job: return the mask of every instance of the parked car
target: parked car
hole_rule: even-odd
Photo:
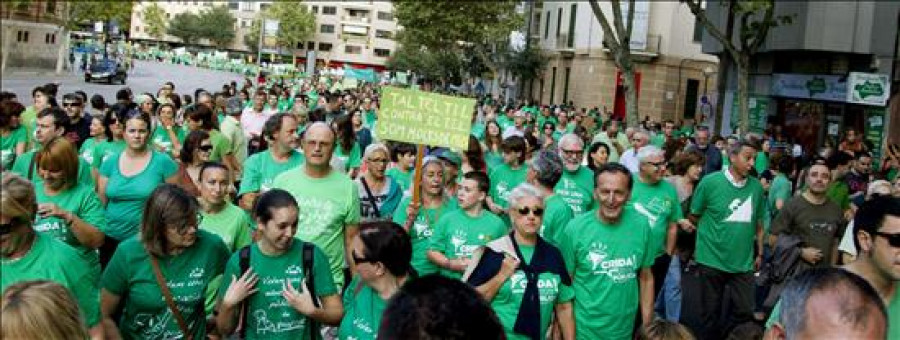
[[[115,82],[119,82],[123,85],[126,84],[127,72],[125,65],[114,60],[98,60],[91,65],[85,72],[85,82],[97,81],[98,80],[103,80],[111,84]]]

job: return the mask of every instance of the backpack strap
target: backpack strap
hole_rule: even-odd
[[[33,153],[30,161],[28,170],[27,174],[27,178],[29,181],[33,181],[33,174],[37,156],[37,152]]]
[[[309,242],[302,242],[302,269],[306,278],[306,287],[308,290],[313,304],[316,308],[320,308],[320,303],[315,293],[315,280],[313,267],[314,259],[314,245]],[[318,325],[312,318],[308,318],[308,329],[310,333],[310,339],[317,339]]]
[[[360,180],[363,185],[365,191],[368,199],[372,205],[376,217],[381,217],[381,214],[378,207],[377,200],[374,196],[367,182],[363,176],[359,176]]]
[[[248,271],[250,267],[250,245],[245,246],[239,250],[239,261],[240,275],[242,275]],[[245,301],[241,303],[240,314],[240,322],[238,326],[238,333],[240,339],[246,339],[247,321],[247,307],[248,304],[245,298]]]

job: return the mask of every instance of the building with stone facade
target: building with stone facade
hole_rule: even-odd
[[[702,109],[701,99],[706,94],[713,101],[714,97],[718,58],[701,50],[701,29],[688,8],[679,2],[651,1],[637,1],[632,36],[632,52],[635,62],[640,118],[647,116],[657,121],[670,119],[676,121],[695,117]],[[530,34],[532,41],[537,41],[549,59],[541,78],[529,86],[532,97],[544,104],[558,104],[571,102],[577,107],[604,107],[618,117],[625,117],[624,91],[620,77],[609,50],[603,45],[603,31],[588,2],[582,1],[545,1],[537,3],[532,11]],[[612,11],[609,3],[601,2],[601,7],[612,23]]]
[[[304,6],[316,16],[315,33],[305,44],[299,44],[293,49],[283,49],[285,54],[293,53],[299,62],[304,62],[308,51],[314,51],[318,62],[322,67],[326,62],[332,67],[339,67],[346,63],[358,67],[371,67],[381,70],[390,55],[396,50],[398,45],[393,39],[398,27],[393,16],[393,5],[386,1],[315,1],[301,2],[297,4]],[[142,14],[144,7],[152,3],[158,4],[167,14],[167,19],[184,12],[198,13],[209,6],[226,5],[235,18],[235,39],[229,48],[234,51],[249,52],[250,48],[244,43],[244,36],[250,31],[252,24],[258,13],[271,6],[272,1],[253,1],[230,0],[226,1],[140,1],[135,6],[132,14],[131,39],[148,41],[155,40],[147,34],[147,25],[143,20]],[[175,43],[180,42],[177,38],[167,35],[162,41]]]
[[[6,1],[0,2],[0,24],[2,24],[2,52],[0,52],[0,70],[4,71],[8,68],[17,68],[41,70],[55,70],[61,72],[66,62],[67,55],[68,38],[64,26],[68,3],[63,1],[50,0],[46,1],[16,2]]]

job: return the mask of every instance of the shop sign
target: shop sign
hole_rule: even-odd
[[[842,81],[840,76],[826,75],[781,74],[773,74],[772,79],[772,95],[783,97],[820,100],[846,102],[848,94],[847,81]]]
[[[866,111],[865,139],[871,143],[875,148],[871,150],[872,159],[880,163],[882,150],[881,149],[884,137],[883,134],[885,126],[884,124],[886,111],[884,107],[870,107]]]
[[[763,95],[756,95],[752,94],[748,96],[749,129],[752,133],[764,133],[767,124],[768,109],[770,98]],[[738,96],[733,96],[732,115],[730,122],[733,131],[739,127],[740,119]]]
[[[889,97],[890,89],[889,75],[857,72],[849,72],[848,83],[849,90],[847,98],[848,102],[867,105],[885,106]]]

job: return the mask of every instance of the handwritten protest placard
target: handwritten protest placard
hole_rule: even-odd
[[[462,98],[392,87],[384,87],[381,99],[381,105],[376,132],[379,138],[416,144],[447,147],[458,150],[467,150],[468,146],[472,114],[475,103],[474,99]]]

